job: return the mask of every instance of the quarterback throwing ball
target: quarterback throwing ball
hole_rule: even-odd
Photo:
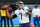
[[[28,7],[24,7],[24,3],[21,1],[16,2],[18,3],[18,8],[19,9],[15,10],[14,14],[10,14],[12,15],[10,16],[7,10],[7,15],[10,19],[18,17],[19,19],[19,23],[20,23],[19,27],[30,27],[29,15],[31,15],[31,14],[28,10],[30,9]]]

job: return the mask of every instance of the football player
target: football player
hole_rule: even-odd
[[[18,9],[16,10],[15,11],[13,15],[12,13],[10,17],[8,10],[7,13],[8,18],[10,18],[10,19],[18,17],[19,18],[20,26],[18,27],[30,27],[29,15],[31,15],[31,14],[28,10],[30,9],[28,7],[24,7],[24,3],[21,1],[16,2],[18,3]]]
[[[0,14],[1,12],[1,27],[2,27],[2,21],[4,18],[4,27],[6,27],[6,11],[8,7],[8,5],[4,5],[0,8],[2,8]]]
[[[36,21],[38,25],[38,27],[39,27],[39,9],[37,5],[36,4],[35,9],[34,7],[32,11],[32,15],[34,22],[34,27],[36,27]]]

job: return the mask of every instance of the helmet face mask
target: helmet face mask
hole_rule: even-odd
[[[18,5],[22,6],[25,4],[21,3]]]

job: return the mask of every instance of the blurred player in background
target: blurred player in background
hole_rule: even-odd
[[[29,5],[28,4],[29,12],[32,12],[31,6]],[[31,15],[29,15],[29,19],[31,22]]]
[[[12,11],[12,7],[9,6],[8,9],[10,16],[13,12]],[[9,18],[7,16],[7,20],[8,26],[9,27]],[[13,23],[11,18],[10,20],[12,27],[13,27]]]
[[[40,6],[38,7],[39,9],[39,22],[40,20]]]
[[[10,15],[13,14],[14,11],[17,10],[17,5],[15,4],[13,4],[9,6],[8,9]],[[9,27],[9,19],[10,19],[10,20],[12,27],[13,27],[13,24],[12,19],[9,18],[7,16],[7,20],[8,26]]]
[[[0,23],[1,21],[1,7],[0,9]]]
[[[34,22],[34,27],[36,27],[36,20],[37,22],[38,27],[39,27],[39,9],[37,5],[36,4],[35,9],[34,7],[32,11],[32,15]]]
[[[0,17],[1,15],[1,8],[0,10]]]
[[[29,15],[31,15],[31,14],[28,10],[30,9],[28,7],[24,7],[24,5],[22,1],[18,1],[17,4],[18,2],[18,9],[16,10],[15,11],[13,15],[12,13],[10,17],[8,10],[7,13],[8,18],[10,18],[10,19],[18,17],[19,18],[20,26],[18,27],[30,27]]]
[[[3,5],[1,11],[1,27],[2,27],[2,21],[4,18],[4,27],[6,27],[6,10],[8,7],[7,6],[9,5]]]

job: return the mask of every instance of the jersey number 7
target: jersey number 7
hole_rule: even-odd
[[[20,13],[21,15],[21,21],[22,19],[22,13]]]

